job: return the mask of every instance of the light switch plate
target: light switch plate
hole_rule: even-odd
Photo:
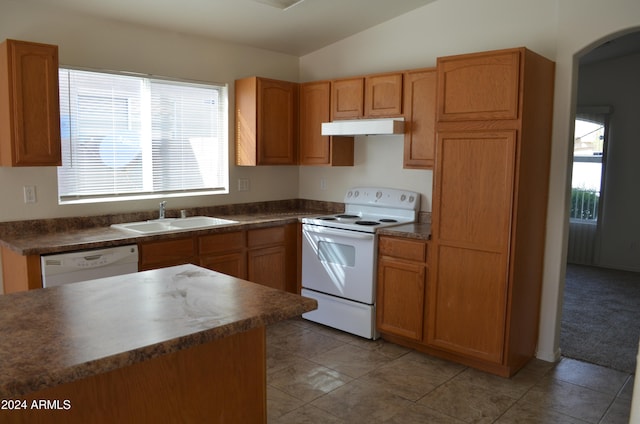
[[[24,203],[36,203],[37,201],[36,191],[36,187],[32,185],[27,185],[23,187],[24,193]]]

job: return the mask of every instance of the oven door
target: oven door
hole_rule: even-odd
[[[368,304],[374,304],[375,292],[375,234],[355,231],[336,229],[312,225],[304,224],[303,229],[302,256],[302,287],[316,291]]]

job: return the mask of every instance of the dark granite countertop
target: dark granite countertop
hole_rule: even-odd
[[[310,212],[300,211],[296,212],[261,214],[263,213],[236,215],[216,215],[216,217],[237,221],[236,224],[166,233],[160,233],[145,235],[112,228],[108,225],[92,228],[70,229],[63,231],[48,231],[44,228],[39,231],[0,235],[0,244],[22,255],[39,255],[98,248],[102,248],[137,243],[147,241],[185,237],[190,235],[209,234],[288,224],[298,222],[299,218],[310,214]]]
[[[385,235],[409,238],[421,240],[431,240],[431,227],[430,223],[413,223],[411,224],[407,224],[383,228],[377,231],[377,235]]]
[[[165,239],[179,238],[189,236],[259,228],[298,222],[301,217],[310,215],[343,212],[344,204],[301,199],[199,208],[188,209],[188,216],[204,215],[233,220],[238,223],[216,227],[188,230],[177,232],[142,235],[111,228],[110,224],[142,221],[154,219],[158,212],[152,211],[126,214],[11,222],[0,222],[0,245],[5,247],[21,255],[40,255],[101,248]],[[430,224],[417,223],[381,229],[377,233],[429,240],[430,236]],[[179,210],[167,210],[167,217],[179,216]],[[424,222],[422,215],[419,222]],[[431,213],[420,213],[427,215]]]
[[[127,366],[173,352],[296,316],[317,308],[315,300],[262,286],[193,265],[183,265],[108,278],[0,296],[0,397],[6,399]]]

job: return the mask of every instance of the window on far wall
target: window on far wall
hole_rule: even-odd
[[[570,219],[596,223],[600,207],[602,180],[604,173],[604,165],[603,160],[606,147],[606,133],[607,113],[582,113],[578,112],[575,122],[575,130],[572,183]]]
[[[59,203],[82,203],[178,196],[228,193],[227,87],[220,85],[180,82],[136,75],[100,72],[62,68],[59,70],[62,140],[62,166],[58,168]]]

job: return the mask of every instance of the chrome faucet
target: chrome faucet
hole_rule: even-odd
[[[165,219],[165,217],[166,201],[161,201],[159,204],[159,219]]]

